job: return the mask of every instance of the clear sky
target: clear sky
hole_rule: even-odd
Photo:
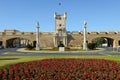
[[[55,28],[54,16],[54,12],[57,12],[58,14],[62,14],[65,12],[67,12],[67,16],[66,27],[67,31],[82,31],[83,29],[83,23],[85,19],[87,22],[87,31],[120,31],[120,0],[0,0],[0,31],[2,31],[5,29],[15,29],[19,30],[23,32],[35,32],[36,30],[36,22],[39,21],[40,25],[40,31],[45,32],[54,32]],[[61,6],[59,6],[59,3],[61,3]]]

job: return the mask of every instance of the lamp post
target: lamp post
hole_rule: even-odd
[[[86,30],[87,26],[86,28],[87,23],[88,22],[84,21],[84,39],[83,46],[83,50],[87,50],[87,46],[86,39],[86,33],[87,31]]]
[[[37,22],[36,25],[36,50],[40,50],[40,46],[39,37],[39,22]]]

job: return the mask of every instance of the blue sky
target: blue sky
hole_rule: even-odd
[[[39,21],[40,25],[40,31],[43,32],[54,32],[55,28],[54,16],[54,12],[57,12],[58,14],[62,14],[65,12],[67,12],[67,16],[66,27],[67,31],[82,31],[83,29],[83,23],[85,19],[87,22],[87,31],[120,31],[120,0],[0,0],[0,31],[2,31],[5,29],[15,29],[19,30],[23,32],[35,32],[36,30],[36,22]],[[61,2],[61,6],[57,5]]]

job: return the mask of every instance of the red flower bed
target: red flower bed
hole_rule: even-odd
[[[16,64],[10,66],[0,70],[0,80],[119,80],[120,78],[120,64],[117,63],[117,62],[101,59],[44,59],[46,60],[41,60],[37,61],[27,62]]]

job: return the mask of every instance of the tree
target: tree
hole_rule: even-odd
[[[33,46],[29,44],[28,43],[26,47],[28,50],[32,50],[33,48]]]
[[[102,46],[102,44],[106,43],[106,42],[105,38],[97,38],[95,39],[91,42],[96,43],[97,46]]]
[[[64,45],[62,41],[60,41],[58,47],[64,47]]]

